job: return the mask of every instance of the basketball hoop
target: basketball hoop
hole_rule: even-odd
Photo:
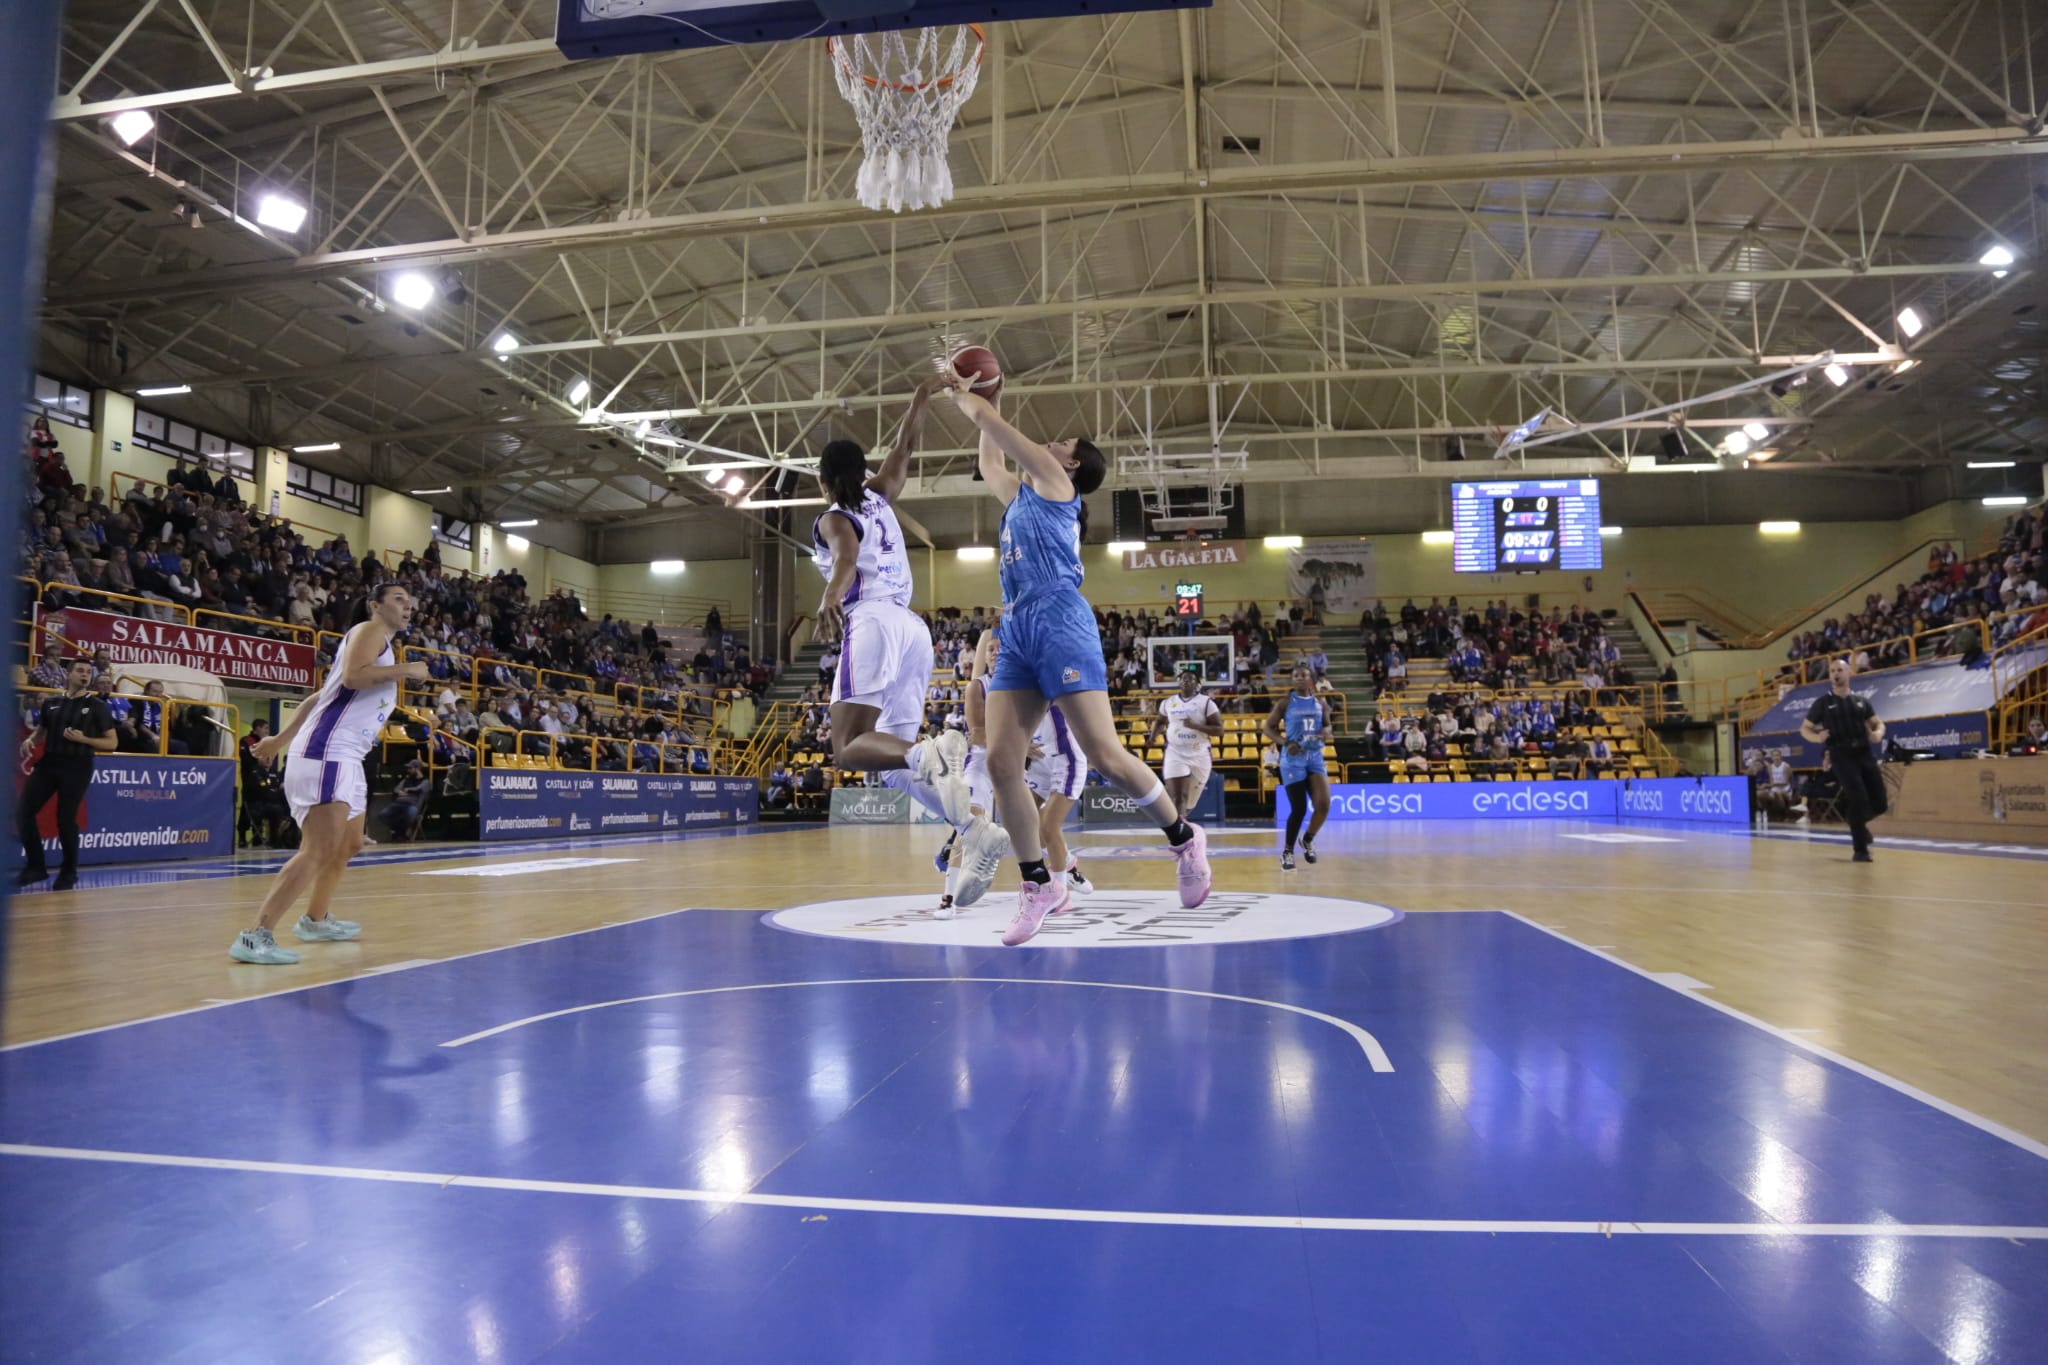
[[[893,31],[826,38],[840,91],[853,109],[863,137],[864,159],[856,183],[856,196],[867,209],[896,211],[937,207],[951,200],[954,188],[947,155],[949,134],[959,111],[976,86],[987,42],[980,24],[956,26],[948,46],[940,29]]]

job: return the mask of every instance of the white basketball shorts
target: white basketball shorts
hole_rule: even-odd
[[[847,609],[830,699],[873,707],[880,712],[875,729],[914,742],[923,723],[926,698],[935,661],[930,632],[922,620],[906,608],[892,603],[857,603]]]
[[[1171,746],[1166,751],[1162,772],[1163,777],[1170,779],[1191,777],[1196,779],[1197,789],[1205,787],[1212,768],[1212,755],[1210,750],[1205,746],[1192,752],[1184,752]]]
[[[1026,785],[1040,801],[1059,794],[1078,803],[1083,792],[1088,766],[1076,750],[1072,758],[1054,754],[1028,762],[1025,771]],[[995,808],[984,748],[976,747],[970,753],[965,773],[969,788],[971,806],[995,817]]]
[[[283,788],[294,821],[303,825],[309,812],[316,806],[331,803],[347,803],[350,820],[363,815],[366,809],[367,785],[363,761],[359,757],[328,761],[289,755],[286,760]]]

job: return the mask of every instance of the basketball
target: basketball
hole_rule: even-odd
[[[954,372],[962,377],[973,376],[972,391],[992,400],[1001,392],[1002,372],[999,360],[990,349],[980,346],[967,346],[954,353],[950,360]]]

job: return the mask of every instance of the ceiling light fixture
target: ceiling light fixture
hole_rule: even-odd
[[[530,542],[524,537],[514,534],[508,534],[505,538],[506,546],[514,552],[523,553],[529,548]]]
[[[1604,525],[1599,528],[1600,537],[1609,538],[1617,537],[1623,534],[1623,527],[1608,525]]]
[[[296,234],[303,226],[308,213],[307,206],[285,195],[274,193],[266,193],[260,198],[256,216],[257,223],[287,234]]]
[[[1791,521],[1766,521],[1759,523],[1759,529],[1762,534],[1771,535],[1795,535],[1800,533],[1802,524],[1798,521]]]
[[[683,573],[686,567],[686,562],[682,560],[656,560],[649,564],[650,573],[660,576],[671,576]]]
[[[976,562],[992,561],[996,556],[996,551],[993,546],[961,546],[957,551],[957,556],[961,561]]]
[[[2003,278],[2010,272],[2005,268],[2015,264],[2016,256],[2012,249],[2000,242],[1988,248],[1979,258],[1979,264],[1994,267],[1993,274],[1994,278]]]
[[[153,131],[156,119],[146,110],[134,109],[121,112],[110,120],[111,129],[124,146],[133,146]]]
[[[337,441],[293,446],[294,453],[317,453],[337,451],[341,448],[341,444]]]
[[[139,388],[135,391],[137,397],[150,397],[186,394],[192,392],[189,384],[174,384],[161,386]]]
[[[1835,387],[1842,387],[1848,383],[1851,376],[1848,368],[1839,363],[1831,363],[1822,371]]]
[[[588,378],[578,377],[567,392],[567,401],[573,405],[581,405],[591,392],[591,386]]]
[[[501,356],[509,354],[519,349],[520,343],[518,339],[508,331],[501,331],[494,338],[491,344],[493,352]]]
[[[1728,433],[1723,442],[1723,448],[1727,453],[1739,456],[1745,454],[1751,447],[1753,442],[1745,430],[1736,430]]]
[[[412,496],[431,496],[453,493],[452,485],[437,488],[419,489],[410,490]]]
[[[1897,324],[1901,332],[1908,338],[1917,337],[1924,329],[1925,323],[1915,309],[1910,306],[1901,310],[1897,316]]]
[[[529,519],[511,520],[499,523],[500,529],[527,528],[536,526],[540,523],[537,518],[527,518]]]
[[[1111,542],[1105,548],[1108,553],[1115,555],[1140,552],[1146,548],[1145,542]]]
[[[2015,467],[2017,461],[2009,460],[1994,460],[1992,461],[1975,461],[1967,462],[1966,468],[1973,469],[1999,469]]]
[[[1296,535],[1275,535],[1265,537],[1263,541],[1264,546],[1269,549],[1294,549],[1299,548],[1304,544],[1303,537]]]
[[[724,480],[723,489],[727,494],[736,495],[742,492],[746,486],[746,480],[738,474],[733,474]]]
[[[723,473],[720,469],[714,468],[704,472],[704,479],[707,484],[714,486],[719,485]]]
[[[1761,442],[1768,439],[1770,431],[1767,425],[1759,421],[1752,420],[1744,424],[1741,429],[1743,433],[1749,437],[1752,442]]]
[[[1989,507],[2024,506],[2031,500],[2025,495],[1995,495],[1983,497],[1982,505]]]
[[[437,294],[436,286],[430,278],[420,272],[406,272],[397,276],[391,283],[390,294],[393,302],[406,309],[416,311],[423,309],[431,303]]]
[[[1422,543],[1426,545],[1449,545],[1454,543],[1454,532],[1450,530],[1428,530],[1421,534]]]

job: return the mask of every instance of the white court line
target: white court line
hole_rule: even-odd
[[[616,1006],[714,994],[824,986],[898,984],[967,983],[1032,986],[1075,986],[1173,994],[1249,1004],[1298,1014],[1330,1024],[1351,1036],[1360,1045],[1375,1072],[1390,1073],[1395,1069],[1382,1046],[1369,1032],[1349,1021],[1314,1010],[1282,1002],[1189,989],[1125,983],[998,977],[918,977],[910,978],[874,978],[746,984],[666,992],[581,1005],[530,1016],[441,1043],[441,1048],[456,1048],[535,1023]]]
[[[2025,1241],[2048,1240],[2048,1226],[1872,1223],[1815,1224],[1612,1221],[1526,1221],[1329,1217],[1063,1208],[811,1196],[511,1178],[448,1173],[404,1171],[0,1143],[0,1156],[296,1176],[414,1185],[652,1200],[669,1202],[1046,1222],[1288,1230],[1488,1234],[1526,1234],[1848,1238],[1957,1238]]]
[[[1672,986],[1658,975],[1605,953],[1594,953],[1599,958],[1769,1034],[1804,1051],[1834,1063],[1918,1101],[2044,1159],[2048,1159],[2048,1145],[1967,1110],[1800,1036],[1805,1030],[1787,1030],[1771,1024],[1697,992]],[[1592,950],[1510,909],[1500,912],[1584,952]]]
[[[1688,992],[1711,990],[1713,986],[1681,972],[1672,971],[1646,974],[1653,980],[1675,989]]]
[[[437,959],[416,959],[382,968],[364,969],[345,977],[298,985],[224,1001],[211,1000],[201,1005],[53,1036],[0,1046],[0,1052],[9,1052],[140,1025],[364,979],[373,974],[412,970],[422,966],[437,965],[505,951],[539,942],[549,942],[596,932],[623,924],[640,923],[689,912],[694,906],[674,910],[657,912],[631,920],[608,923],[554,935],[543,936]]]

